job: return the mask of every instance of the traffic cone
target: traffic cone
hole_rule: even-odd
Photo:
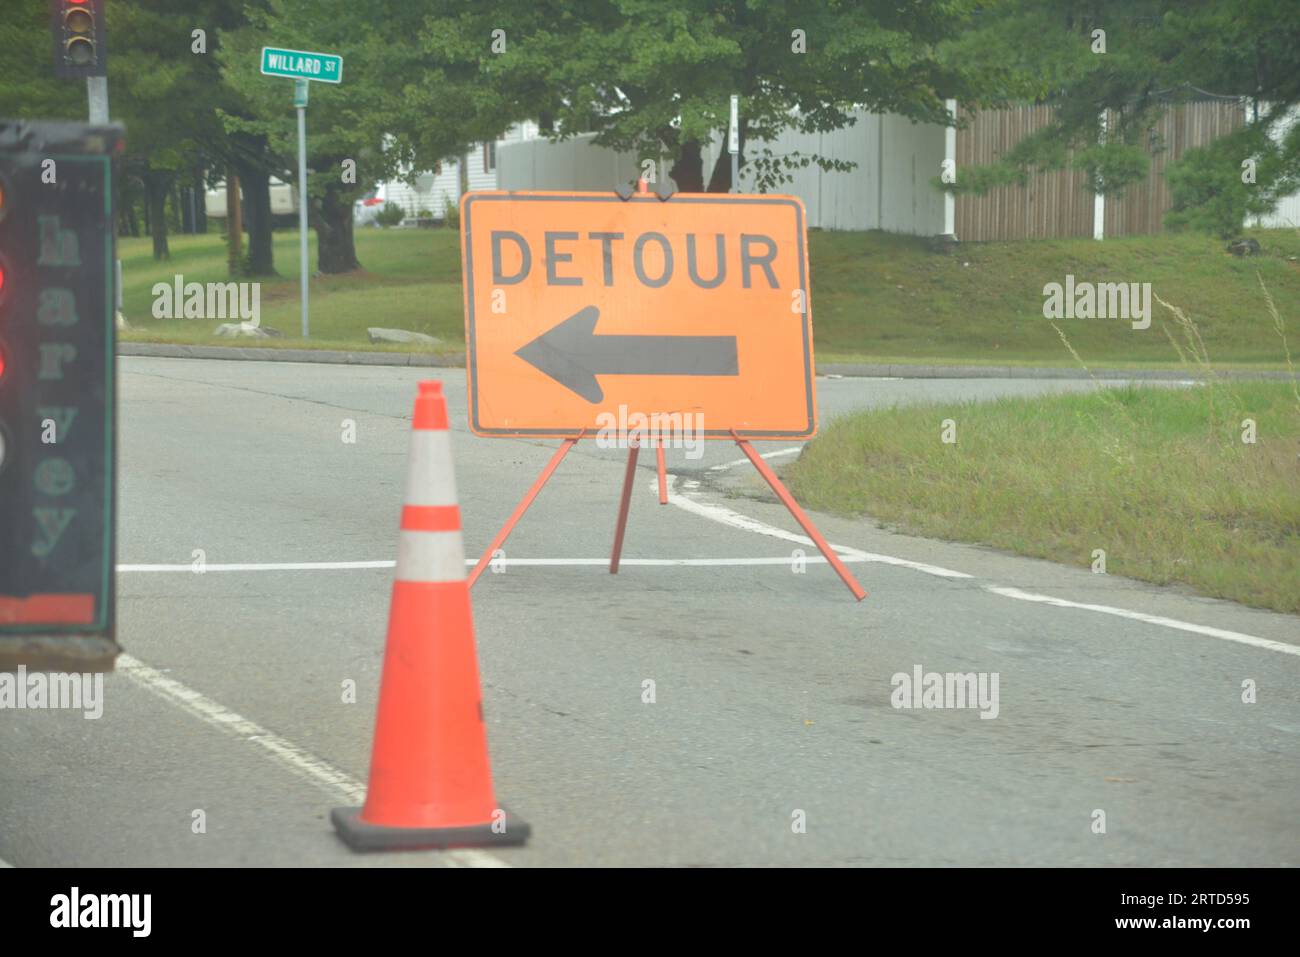
[[[369,850],[522,844],[529,836],[529,826],[503,809],[494,798],[484,722],[471,611],[445,401],[439,381],[421,382],[415,404],[412,441],[366,801],[363,808],[335,808],[330,815],[338,834],[353,850]]]

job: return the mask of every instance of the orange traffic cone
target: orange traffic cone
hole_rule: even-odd
[[[501,808],[494,798],[483,715],[478,670],[445,400],[439,381],[420,382],[414,412],[413,433],[367,795],[364,808],[335,808],[330,816],[340,837],[355,850],[523,844],[530,827]]]

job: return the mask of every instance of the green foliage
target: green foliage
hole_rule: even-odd
[[[87,111],[85,82],[55,78],[49,7],[45,0],[6,0],[0,22],[0,117],[85,120]]]
[[[375,221],[378,225],[386,227],[399,225],[405,217],[404,211],[400,205],[396,203],[388,202],[383,205],[378,213],[375,217]]]
[[[226,132],[265,139],[276,162],[278,174],[287,181],[297,181],[297,117],[292,105],[293,80],[265,76],[260,73],[260,49],[271,44],[293,49],[311,49],[344,56],[344,82],[337,84],[312,82],[307,113],[308,193],[314,204],[329,194],[337,203],[349,205],[379,182],[396,176],[399,157],[383,150],[383,130],[393,117],[391,89],[385,86],[390,77],[377,47],[376,29],[385,22],[394,3],[359,3],[340,0],[268,0],[266,8],[250,10],[245,24],[224,34],[219,57],[224,82],[241,98],[241,109],[219,112]],[[345,182],[342,172],[344,159],[356,163],[356,183]]]
[[[1300,23],[1292,0],[1093,0],[1086,5],[1067,0],[1001,0],[987,4],[976,27],[942,44],[940,60],[964,63],[989,104],[1016,100],[1051,104],[1054,121],[1021,142],[991,166],[962,168],[954,184],[933,183],[947,191],[983,193],[995,186],[1021,181],[1029,171],[1066,168],[1084,170],[1088,190],[1116,194],[1147,175],[1150,157],[1164,146],[1155,135],[1155,123],[1166,109],[1212,92],[1275,105],[1230,137],[1186,154],[1166,169],[1175,199],[1167,224],[1225,235],[1239,229],[1245,215],[1270,210],[1278,199],[1300,186],[1300,131],[1294,129],[1281,145],[1269,139],[1300,99]],[[1245,187],[1240,180],[1242,160],[1257,158],[1257,182]]]
[[[1166,224],[1175,229],[1190,229],[1213,233],[1226,240],[1241,230],[1243,213],[1248,201],[1249,187],[1242,183],[1239,172],[1222,159],[1222,150],[1211,147],[1190,151],[1181,163],[1169,171],[1168,178],[1174,199],[1173,208],[1166,218]]]
[[[906,5],[829,0],[605,0],[582,3],[512,0],[491,5],[468,1],[436,3],[419,36],[435,63],[436,83],[407,83],[402,94],[425,124],[407,134],[426,162],[453,152],[457,142],[450,132],[473,130],[477,139],[497,134],[511,122],[544,116],[552,121],[555,139],[593,131],[598,145],[637,152],[642,159],[682,158],[727,128],[731,93],[742,96],[742,143],[771,139],[790,125],[807,132],[834,130],[850,124],[855,107],[895,111],[918,120],[945,122],[944,97],[974,95],[965,70],[956,61],[939,63],[935,45],[963,29],[975,4],[964,0],[916,0]],[[760,150],[747,157],[766,186],[788,179],[788,170],[812,162],[842,170],[847,164],[816,156],[782,157]]]

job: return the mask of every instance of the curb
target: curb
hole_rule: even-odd
[[[376,366],[465,367],[464,353],[445,354],[323,350],[300,349],[259,348],[119,342],[116,349],[119,356],[129,356],[334,364],[350,364]]]
[[[117,355],[126,356],[387,366],[465,368],[465,353],[444,354],[235,347],[118,342]],[[966,379],[989,378],[1031,379],[1168,380],[1182,381],[1207,378],[1201,370],[1146,370],[1094,369],[1089,373],[1079,368],[1051,367],[934,365],[851,363],[825,363],[817,365],[816,374],[821,376]],[[1289,380],[1298,376],[1279,370],[1230,370],[1219,373],[1220,378],[1239,380]]]
[[[818,363],[817,375],[835,375],[849,377],[944,378],[1076,379],[1137,380],[1196,380],[1208,378],[1201,370],[1094,369],[1089,371],[1074,367],[974,366],[850,363]],[[1300,376],[1281,370],[1227,370],[1217,373],[1217,378],[1289,380]]]

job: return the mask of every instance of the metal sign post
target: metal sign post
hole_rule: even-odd
[[[294,88],[294,102],[297,112],[299,196],[300,258],[301,320],[301,332],[304,339],[309,338],[309,323],[308,224],[306,152],[306,135],[305,116],[309,93],[309,81],[305,79],[295,79]]]
[[[293,102],[297,112],[298,146],[301,308],[301,331],[304,339],[309,338],[309,323],[308,300],[309,292],[306,139],[305,113],[308,101],[309,80],[338,84],[342,80],[343,60],[339,55],[268,47],[262,47],[260,59],[260,72],[265,75],[295,79]]]
[[[730,98],[730,115],[728,148],[731,155],[731,193],[739,193],[738,170],[739,136],[739,113],[738,108],[739,96],[734,94]]]

